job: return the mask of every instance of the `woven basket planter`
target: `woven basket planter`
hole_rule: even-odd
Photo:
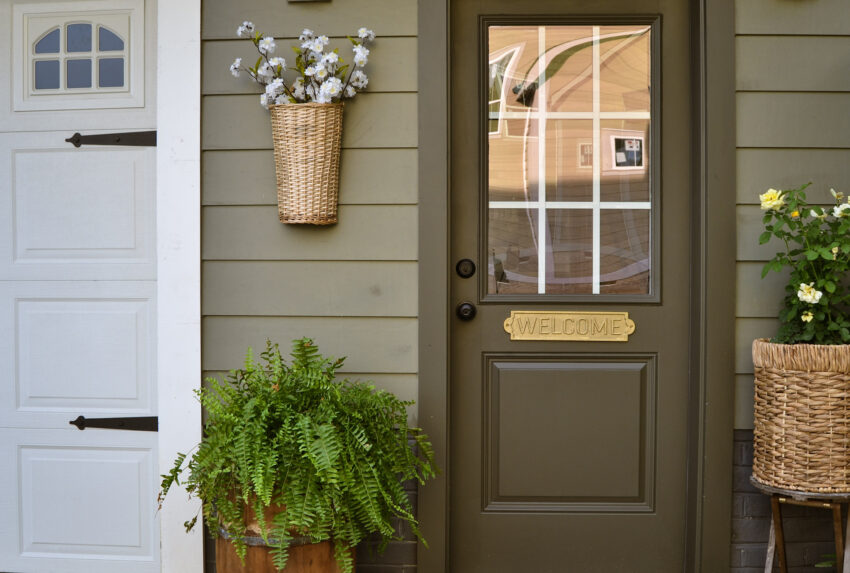
[[[809,492],[832,493],[850,493],[850,345],[775,344],[764,339],[754,340],[752,352],[755,369],[754,444],[753,475],[758,482],[776,488]]]
[[[337,213],[343,103],[331,104],[303,103],[270,106],[277,185],[279,220],[284,223],[323,225],[336,224],[338,219]]]

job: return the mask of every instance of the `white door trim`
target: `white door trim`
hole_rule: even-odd
[[[201,377],[200,282],[200,115],[201,9],[200,0],[169,0],[159,2],[157,13],[157,247],[158,284],[157,288],[159,432],[159,474],[167,473],[177,452],[188,452],[201,438],[201,412],[192,392],[199,384]],[[162,573],[201,573],[203,569],[203,529],[201,518],[191,534],[185,532],[183,523],[195,514],[200,505],[179,491],[173,491],[161,511],[161,547]]]

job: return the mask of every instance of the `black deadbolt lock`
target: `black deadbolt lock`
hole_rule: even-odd
[[[468,302],[464,302],[459,304],[456,308],[456,314],[460,320],[469,321],[475,317],[477,311],[476,306]]]
[[[476,269],[476,265],[472,260],[468,259],[461,259],[456,265],[456,271],[459,276],[463,278],[468,278],[472,277],[475,273]]]

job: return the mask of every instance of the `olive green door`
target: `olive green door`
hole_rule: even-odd
[[[690,320],[691,184],[691,87],[688,1],[682,0],[611,0],[604,2],[540,0],[458,0],[451,10],[451,262],[451,327],[449,563],[453,573],[546,572],[670,572],[683,570],[687,540],[687,500]]]

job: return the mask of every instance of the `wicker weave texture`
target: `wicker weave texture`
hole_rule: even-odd
[[[343,104],[327,104],[305,103],[276,105],[270,106],[277,184],[279,218],[281,222],[320,225],[337,224],[337,213]]]
[[[774,487],[807,492],[850,493],[850,345],[782,345],[760,339],[753,342],[753,358],[755,369],[754,452],[753,475],[759,482]]]

